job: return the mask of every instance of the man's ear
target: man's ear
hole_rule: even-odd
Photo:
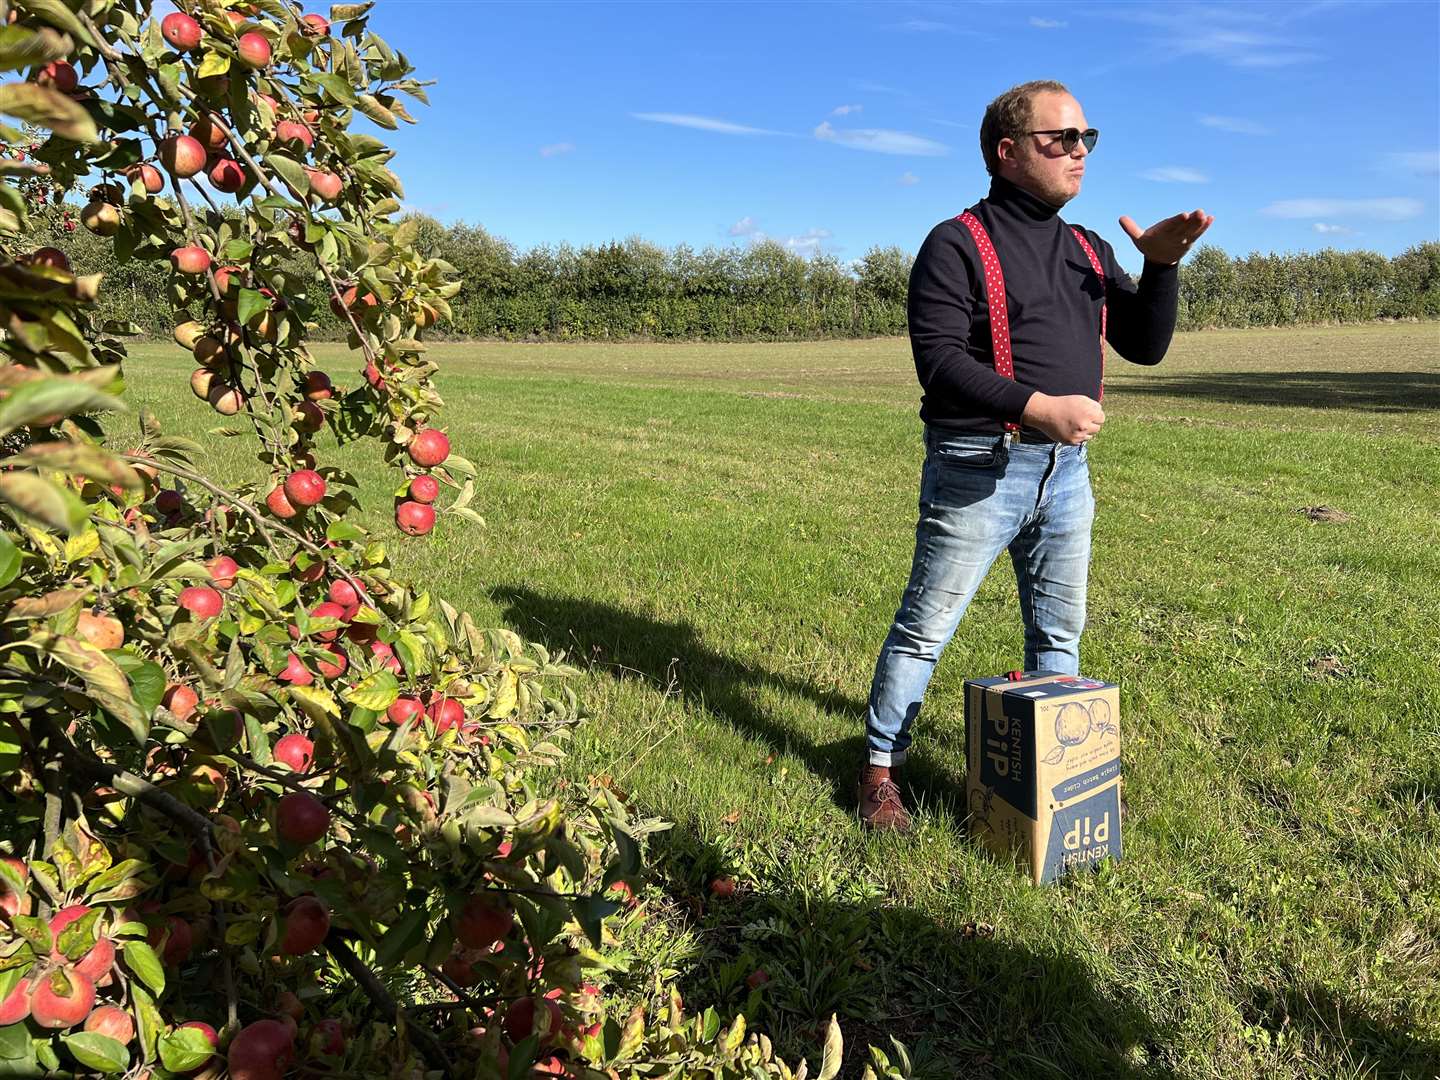
[[[996,148],[997,158],[1000,162],[1013,162],[1016,158],[1018,154],[1018,146],[1016,141],[1007,137],[1001,139],[998,143]]]

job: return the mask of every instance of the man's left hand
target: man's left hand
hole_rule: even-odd
[[[1163,220],[1142,231],[1130,216],[1122,216],[1118,222],[1147,260],[1157,263],[1171,265],[1178,263],[1191,249],[1193,244],[1213,223],[1214,217],[1198,209],[1189,213],[1181,214]]]

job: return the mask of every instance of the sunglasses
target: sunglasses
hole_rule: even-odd
[[[1058,136],[1063,150],[1067,154],[1073,151],[1077,144],[1083,143],[1087,152],[1093,151],[1098,140],[1099,130],[1092,128],[1081,130],[1073,127],[1065,129],[1029,131],[1031,135],[1051,135]]]

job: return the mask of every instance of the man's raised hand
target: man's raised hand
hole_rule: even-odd
[[[1214,216],[1198,210],[1174,216],[1163,220],[1143,231],[1130,216],[1122,216],[1118,222],[1147,260],[1162,264],[1176,264],[1191,250],[1193,243],[1213,224]]]

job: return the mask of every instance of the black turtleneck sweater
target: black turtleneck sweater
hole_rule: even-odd
[[[1146,261],[1138,286],[1117,263],[1112,248],[1093,231],[1081,228],[1105,270],[1104,298],[1085,252],[1053,206],[1003,179],[995,178],[987,197],[971,208],[989,233],[1003,270],[1014,362],[1014,381],[994,370],[989,314],[979,254],[968,228],[953,218],[931,230],[914,263],[909,283],[908,322],[916,368],[924,391],[920,416],[926,422],[965,432],[998,435],[1006,422],[1019,423],[1028,399],[1035,390],[1052,395],[1082,394],[1098,400],[1101,386],[1100,317],[1102,298],[1108,306],[1106,342],[1124,359],[1142,365],[1158,364],[1169,346],[1177,316],[1178,268]],[[1045,437],[1027,429],[1023,437]]]

